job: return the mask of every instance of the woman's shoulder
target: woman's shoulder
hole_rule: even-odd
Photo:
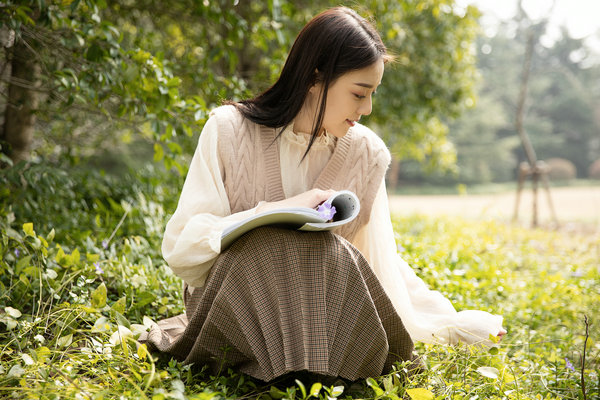
[[[209,120],[212,120],[216,125],[219,136],[229,136],[236,137],[243,134],[244,132],[254,130],[252,127],[253,123],[244,116],[234,104],[225,104],[211,110],[209,114]]]
[[[212,109],[209,114],[209,117],[221,122],[229,121],[232,122],[237,122],[243,120],[244,117],[234,104],[225,104]]]
[[[353,140],[361,143],[361,145],[367,145],[370,150],[376,153],[383,153],[389,157],[389,150],[387,146],[380,136],[378,135],[372,130],[366,126],[359,123],[357,123],[351,128],[352,132],[352,136]]]

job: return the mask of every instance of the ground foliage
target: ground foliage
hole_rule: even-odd
[[[198,366],[189,366],[149,352],[133,340],[151,321],[181,313],[180,282],[162,262],[159,251],[162,229],[173,208],[181,182],[155,167],[117,178],[79,170],[68,175],[52,165],[28,165],[0,173],[0,398],[93,398],[211,399],[216,398],[399,398],[412,399],[515,398],[524,399],[552,398],[583,399],[581,369],[588,399],[600,397],[600,351],[598,313],[600,306],[600,237],[552,231],[522,229],[494,221],[475,221],[419,216],[394,218],[399,252],[431,286],[443,292],[459,308],[476,308],[504,314],[509,334],[499,345],[483,352],[461,347],[416,345],[427,366],[423,373],[406,379],[401,364],[394,373],[350,384],[342,381],[324,381],[300,373],[267,385],[230,370],[211,377]],[[589,336],[586,341],[584,316],[589,317]],[[50,190],[43,181],[55,182]]]

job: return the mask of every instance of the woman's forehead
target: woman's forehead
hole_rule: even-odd
[[[376,88],[381,82],[383,76],[384,68],[383,60],[361,69],[350,71],[342,75],[338,80],[342,80],[346,83],[372,89]]]

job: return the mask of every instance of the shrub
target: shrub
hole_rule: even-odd
[[[595,179],[600,180],[600,158],[593,163],[591,165],[589,168],[588,175],[590,179]]]
[[[14,229],[26,222],[34,222],[38,231],[45,232],[55,229],[56,241],[64,245],[77,247],[91,237],[107,241],[117,226],[119,236],[143,235],[156,242],[160,241],[168,213],[174,211],[175,191],[179,190],[180,182],[151,166],[135,172],[121,174],[117,176],[109,175],[95,169],[69,168],[49,163],[22,163],[0,172],[0,214],[12,213],[15,217]]]
[[[546,162],[550,168],[549,176],[551,180],[564,181],[568,181],[576,178],[577,172],[575,165],[571,161],[561,158],[551,158],[546,160]]]

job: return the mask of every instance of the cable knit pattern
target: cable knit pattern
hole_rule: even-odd
[[[349,189],[357,194],[361,202],[361,212],[356,220],[339,228],[337,233],[349,240],[353,239],[359,228],[369,222],[372,207],[378,188],[382,181],[391,160],[389,151],[381,139],[370,129],[357,123],[339,142],[329,164],[316,182],[315,187],[328,187],[338,190]]]
[[[232,105],[217,108],[211,114],[217,117],[219,130],[218,149],[223,171],[223,179],[228,196],[232,213],[243,211],[255,207],[260,200],[275,201],[284,199],[285,195],[282,188],[278,138],[276,141],[276,130],[258,125],[244,118]],[[361,212],[356,220],[340,228],[336,232],[350,241],[360,228],[368,223],[374,199],[391,159],[389,152],[383,142],[373,131],[357,123],[345,136],[338,141],[332,157],[314,184],[314,188],[342,190],[346,189],[356,193],[361,203]]]
[[[267,188],[267,183],[277,186],[270,183],[274,178],[281,181],[280,174],[277,178],[271,174],[266,180],[264,174],[265,168],[264,145],[261,136],[264,131],[261,127],[244,118],[232,105],[218,107],[210,113],[217,119],[219,135],[218,149],[223,173],[222,177],[229,199],[231,214],[253,208],[260,200],[273,201],[283,199],[283,191],[278,195],[269,195]],[[277,144],[273,143],[272,148],[276,148]],[[252,188],[249,187],[249,182],[252,182]]]

